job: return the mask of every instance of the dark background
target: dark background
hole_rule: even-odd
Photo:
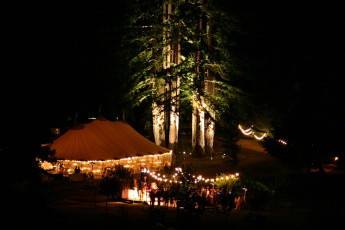
[[[121,88],[116,77],[122,67],[119,42],[122,38],[123,26],[131,1],[33,1],[13,2],[5,4],[3,18],[4,56],[1,90],[1,108],[3,119],[11,119],[21,124],[41,124],[52,127],[58,126],[68,118],[73,121],[77,113],[79,117],[96,116],[102,106],[103,111],[116,106],[116,90]],[[219,1],[227,9],[240,15],[241,23],[244,33],[238,42],[243,56],[243,62],[247,64],[246,74],[236,82],[257,97],[257,103],[264,103],[275,108],[283,114],[292,112],[306,120],[313,122],[325,121],[326,125],[344,128],[343,116],[344,112],[344,81],[343,77],[344,45],[343,25],[344,21],[343,3],[336,1],[308,1],[248,1],[241,3],[234,1]],[[118,116],[119,112],[114,108],[114,116]],[[316,115],[320,119],[313,120]]]

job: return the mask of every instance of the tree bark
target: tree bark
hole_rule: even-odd
[[[171,149],[175,152],[177,149],[178,142],[179,124],[179,106],[180,84],[180,77],[178,76],[172,81],[171,96],[171,103],[170,118],[169,139],[169,149]],[[172,56],[171,58],[172,62],[176,64],[180,64],[181,48],[180,39],[181,41],[181,36],[179,28],[178,28],[177,35],[175,39],[173,39],[172,52],[171,51]],[[180,21],[179,23],[179,27],[180,27]]]
[[[211,155],[211,157],[214,152],[214,148],[213,150],[214,143],[215,129],[215,113],[210,101],[208,99],[207,103],[209,104],[209,110],[206,116],[205,117],[205,150],[206,154]],[[212,70],[207,70],[207,72],[205,75],[205,92],[206,92],[211,96],[215,96],[216,92],[215,82],[214,84],[215,77]],[[212,19],[210,18],[208,22],[207,34],[208,36],[208,47],[210,51],[212,48]]]
[[[172,9],[172,4],[163,1],[163,34],[162,38],[163,46],[162,52],[163,58],[162,69],[166,70],[165,83],[157,85],[157,89],[161,99],[160,101],[154,101],[152,106],[153,122],[153,130],[156,144],[166,147],[175,151],[177,149],[179,121],[179,110],[180,78],[173,79],[172,76],[171,63],[180,64],[180,35],[178,31],[177,39],[173,39],[171,28],[168,28],[164,25],[171,19]],[[156,60],[159,60],[156,48],[155,50]]]
[[[165,80],[166,85],[164,91],[165,102],[164,107],[165,132],[165,136],[166,138],[165,143],[165,147],[169,147],[170,134],[170,130],[171,122],[170,124],[171,117],[170,113],[171,87],[170,70],[171,56],[171,51],[170,34],[169,27],[168,29],[165,25],[170,18],[171,10],[171,4],[167,3],[163,0],[163,64],[162,66],[163,70],[169,70],[165,72],[168,74],[165,77],[166,82]]]
[[[155,142],[158,145],[165,147],[165,128],[164,109],[164,104],[160,96],[159,99],[154,100],[152,104],[152,109],[153,127],[153,131]]]
[[[159,82],[157,78],[155,73],[153,77],[153,84],[152,86],[155,91],[158,91],[158,97],[156,94],[153,98],[152,107],[152,115],[153,131],[155,142],[158,145],[165,147],[165,129],[164,108],[164,86],[162,86]],[[152,44],[152,50],[153,56],[155,60],[159,60],[158,59],[157,38],[154,38]],[[155,70],[159,72],[159,69]]]
[[[196,95],[194,95],[193,107],[192,120],[192,154],[196,157],[200,157],[204,156],[205,152],[205,114],[203,106],[204,101],[202,94],[204,85],[202,84],[203,80],[203,74],[201,70],[201,52],[202,51],[198,50],[195,55],[195,61],[194,59],[196,65],[194,78],[194,82],[196,85]],[[197,37],[201,43],[202,23],[202,15],[200,15],[198,22],[198,28]]]
[[[205,133],[204,112],[201,105],[199,104],[202,99],[200,97],[199,99],[194,101],[193,105],[192,124],[192,155],[196,157],[201,157],[205,155]]]

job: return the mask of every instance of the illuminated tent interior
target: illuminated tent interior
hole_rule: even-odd
[[[91,122],[80,125],[72,128],[55,140],[50,146],[50,150],[55,150],[55,154],[60,166],[52,165],[44,161],[41,165],[44,169],[49,169],[58,172],[62,172],[68,174],[73,174],[76,166],[80,167],[81,173],[88,173],[92,171],[95,175],[102,174],[105,168],[114,166],[119,164],[132,169],[136,174],[143,167],[153,170],[161,169],[166,165],[170,166],[172,158],[172,151],[157,145],[144,137],[135,130],[125,121],[110,121],[103,118],[99,118]]]

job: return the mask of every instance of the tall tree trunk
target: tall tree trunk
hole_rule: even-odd
[[[211,155],[211,157],[214,152],[214,148],[213,150],[214,143],[215,129],[215,114],[213,106],[212,106],[210,101],[208,101],[209,107],[210,108],[208,112],[205,117],[205,150],[206,154]],[[207,70],[207,72],[205,75],[205,92],[207,93],[211,96],[215,96],[216,92],[215,82],[214,84],[215,77],[213,73],[213,71]],[[212,18],[210,18],[208,22],[207,34],[208,36],[208,47],[210,51],[212,48]]]
[[[152,105],[153,126],[153,132],[155,140],[155,143],[158,145],[165,147],[165,127],[164,116],[164,112],[162,113],[163,106],[157,104],[157,102],[153,102]]]
[[[212,156],[212,155],[214,152],[213,146],[214,146],[215,127],[215,123],[212,117],[209,116],[214,116],[215,113],[213,111],[212,114],[207,114],[207,115],[205,119],[205,153]]]
[[[180,77],[178,76],[172,81],[171,96],[171,103],[170,118],[169,139],[169,149],[175,150],[174,151],[174,153],[177,149],[178,140],[179,124],[179,102],[180,88],[179,90],[180,84]],[[172,52],[171,51],[172,56],[171,58],[172,62],[176,64],[180,64],[181,46],[180,42],[181,38],[181,36],[179,28],[178,28],[178,29],[175,39],[173,39]],[[180,28],[180,23],[179,21],[179,26]]]
[[[165,129],[164,108],[164,86],[162,86],[157,78],[154,73],[153,80],[153,84],[152,86],[155,91],[158,91],[158,97],[154,97],[153,99],[152,106],[152,113],[153,131],[155,142],[158,145],[165,147]],[[157,38],[154,38],[152,44],[152,50],[154,58],[156,61],[158,59]],[[158,68],[157,71],[159,71]]]
[[[155,139],[155,143],[158,145],[165,147],[165,126],[164,107],[164,102],[162,96],[160,96],[155,100],[153,101],[152,106],[153,130],[154,137]],[[161,88],[159,90],[164,96],[164,90],[162,93],[162,89],[158,84],[157,88]],[[154,82],[154,86],[155,88],[155,84]]]
[[[171,117],[170,113],[171,97],[171,78],[170,74],[171,58],[171,46],[170,37],[171,35],[169,29],[165,25],[170,18],[171,10],[172,5],[163,0],[163,55],[163,67],[162,65],[163,70],[168,70],[166,71],[167,75],[165,77],[165,82],[166,84],[164,93],[165,101],[164,111],[165,129],[165,136],[166,138],[165,147],[169,147],[170,132],[170,128],[171,122],[170,124]]]
[[[180,35],[178,30],[175,40],[173,38],[173,31],[165,25],[171,18],[172,10],[172,4],[163,0],[163,34],[162,38],[163,46],[162,50],[163,60],[162,66],[160,70],[166,70],[165,80],[160,84],[154,81],[154,85],[156,85],[156,89],[159,93],[160,99],[153,102],[152,106],[153,122],[153,130],[156,144],[166,147],[175,151],[177,149],[179,121],[179,112],[180,78],[178,77],[172,80],[171,63],[180,64],[180,54],[181,50],[180,43]],[[155,59],[158,60],[157,42],[154,38],[155,45],[153,43]]]
[[[196,68],[195,69],[194,82],[196,85],[196,95],[194,95],[193,107],[192,120],[192,152],[193,156],[200,157],[205,154],[205,126],[204,121],[205,115],[204,111],[203,104],[204,103],[202,94],[203,88],[203,76],[200,65],[201,65],[201,52],[200,50],[196,52],[195,57]],[[202,15],[200,15],[198,22],[198,28],[197,37],[201,43],[202,21]]]
[[[197,157],[201,157],[204,156],[205,152],[205,125],[204,120],[205,122],[204,115],[204,111],[200,103],[203,100],[199,97],[198,99],[194,101],[193,105],[192,122],[192,152],[193,156]]]

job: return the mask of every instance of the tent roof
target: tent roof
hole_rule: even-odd
[[[97,119],[91,122],[70,129],[51,144],[50,149],[56,151],[55,155],[57,159],[74,160],[102,160],[119,159],[129,157],[167,153],[171,151],[167,149],[157,145],[144,137],[131,127],[127,122],[121,121],[114,121],[114,122],[104,119]]]

